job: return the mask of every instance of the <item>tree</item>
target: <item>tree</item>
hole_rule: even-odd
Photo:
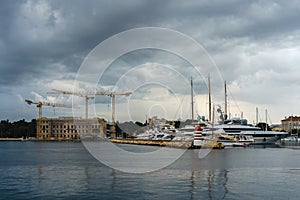
[[[264,123],[265,122],[261,122],[257,124],[256,127],[260,127],[262,130],[266,130],[266,126],[267,126],[267,130],[270,131],[271,131],[271,129],[268,124]]]
[[[37,123],[35,119],[31,120],[31,122],[26,122],[25,119],[20,120],[15,122],[9,122],[9,120],[1,120],[0,125],[0,137],[5,138],[10,137],[14,138],[27,137],[35,137],[36,135],[36,123]]]

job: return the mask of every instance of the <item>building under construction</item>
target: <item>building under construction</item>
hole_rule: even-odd
[[[80,141],[80,136],[84,135],[86,137],[108,137],[107,128],[107,123],[104,119],[100,118],[87,119],[83,119],[79,117],[61,117],[57,118],[42,118],[38,120],[37,133],[37,140],[56,141]]]

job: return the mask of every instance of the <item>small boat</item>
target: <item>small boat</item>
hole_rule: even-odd
[[[219,142],[225,145],[225,146],[238,147],[244,147],[248,146],[253,143],[254,143],[254,139],[253,136],[249,135],[232,135],[224,134],[220,134],[216,136],[218,142]]]
[[[224,149],[225,147],[226,146],[222,143],[214,140],[205,139],[204,141],[203,139],[203,142],[201,146],[201,148],[207,148],[220,149]]]
[[[234,147],[247,147],[251,145],[249,144],[239,142],[235,143],[231,146]]]
[[[287,136],[289,137],[281,138],[281,142],[299,142],[300,141],[299,138],[298,138],[294,136]]]

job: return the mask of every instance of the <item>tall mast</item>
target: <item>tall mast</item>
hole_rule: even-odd
[[[225,111],[224,115],[227,116],[227,90],[226,81],[224,81],[224,85],[225,95]]]
[[[256,107],[256,126],[258,123],[258,107]]]
[[[193,93],[193,81],[191,76],[191,100],[192,114],[192,124],[194,121],[194,108]]]
[[[265,109],[266,125],[265,130],[266,131],[267,131],[267,127],[268,119],[267,114],[268,116],[267,109]]]
[[[214,126],[215,116],[214,118],[215,114],[215,107],[213,104],[212,118],[211,125],[212,123],[212,138],[214,138],[214,132],[213,129],[214,131]]]
[[[208,73],[208,91],[209,105],[209,121],[211,122],[212,121],[211,114],[211,91],[210,80],[210,76]]]

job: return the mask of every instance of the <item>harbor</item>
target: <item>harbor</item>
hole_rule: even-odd
[[[299,152],[288,148],[276,148],[272,147],[266,148],[226,148],[222,150],[212,150],[210,154],[203,159],[199,159],[198,155],[201,149],[191,149],[186,151],[184,155],[169,166],[153,172],[144,174],[128,173],[113,169],[94,159],[86,150],[81,143],[41,142],[0,142],[0,149],[2,153],[0,160],[0,190],[2,191],[0,199],[38,199],[51,199],[55,198],[66,199],[92,199],[98,197],[105,199],[151,199],[155,198],[172,199],[243,199],[268,199],[274,197],[281,199],[298,199],[299,190],[292,190],[299,182],[299,170],[300,162],[297,158]],[[152,146],[119,144],[122,149],[136,152],[155,151],[158,147]],[[152,165],[147,161],[144,165]],[[162,161],[158,158],[157,162]],[[272,196],[269,195],[272,190]]]
[[[119,0],[110,1],[100,0],[85,1],[79,0],[66,1],[50,0],[0,0],[0,7],[0,153],[0,200],[205,200],[300,200],[300,129],[299,89],[300,83],[300,1],[245,1],[241,0],[225,1],[191,0],[187,1]]]
[[[299,127],[300,117],[292,116],[281,120],[281,125],[275,127],[273,131],[268,124],[268,114],[266,109],[266,122],[258,122],[258,108],[256,108],[256,124],[254,125],[248,123],[247,119],[236,117],[229,117],[228,112],[227,87],[226,80],[224,83],[224,94],[225,92],[224,109],[219,105],[213,105],[211,101],[210,77],[208,77],[208,108],[209,112],[207,118],[198,114],[195,117],[194,98],[194,89],[193,78],[190,79],[191,115],[192,119],[182,120],[170,120],[154,116],[147,118],[145,123],[137,122],[128,122],[120,123],[115,121],[115,100],[116,96],[123,96],[127,97],[134,94],[131,92],[125,92],[121,93],[115,92],[88,92],[80,93],[56,89],[52,89],[48,94],[58,94],[85,97],[85,117],[72,117],[68,116],[55,118],[51,118],[42,116],[42,108],[46,106],[77,109],[76,105],[71,106],[69,105],[46,102],[36,101],[25,99],[25,103],[37,106],[39,117],[28,124],[31,128],[31,133],[35,128],[36,132],[34,141],[73,141],[77,142],[83,139],[96,140],[103,138],[115,143],[137,145],[144,145],[190,149],[197,148],[211,148],[222,149],[226,147],[246,147],[252,145],[263,145],[274,144],[280,141],[290,141],[288,140],[298,141],[298,133],[295,137],[295,132]],[[107,96],[112,98],[111,122],[107,119],[98,117],[89,118],[88,107],[88,101],[92,95],[99,96]],[[1,140],[25,140],[28,136],[28,132],[26,136],[11,139],[5,138]],[[8,121],[1,121],[2,124],[8,126]],[[24,120],[19,124],[26,125]],[[25,130],[29,128],[23,127],[19,129]],[[2,129],[1,133],[5,132],[5,128]],[[30,132],[30,138],[33,138]]]

